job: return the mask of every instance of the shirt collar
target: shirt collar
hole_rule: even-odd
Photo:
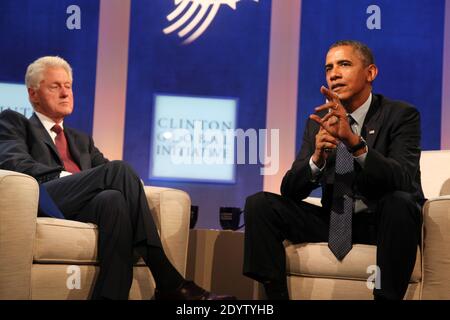
[[[52,119],[43,114],[36,111],[35,112],[36,114],[39,119],[45,128],[48,132],[51,132],[52,127],[56,124]],[[63,120],[62,122],[58,124],[60,125],[62,129],[64,129],[63,124]]]
[[[356,122],[359,127],[362,127],[363,124],[368,111],[372,101],[372,94],[371,92],[367,100],[358,108],[352,113],[350,114],[351,116]]]

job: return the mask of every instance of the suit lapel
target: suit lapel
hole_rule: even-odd
[[[48,146],[55,157],[55,158],[60,165],[64,165],[63,164],[60,158],[55,145],[52,139],[43,125],[35,113],[34,113],[30,119],[29,121],[33,126],[36,131],[38,138],[42,139],[47,146]]]
[[[373,147],[379,132],[381,125],[382,121],[380,121],[381,113],[381,104],[380,97],[374,94],[373,97],[372,102],[370,106],[363,125],[362,136],[366,139],[367,145],[371,148]]]

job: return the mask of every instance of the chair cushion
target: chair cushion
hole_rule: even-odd
[[[35,247],[33,260],[39,263],[78,264],[97,264],[97,238],[98,234],[97,225],[90,223],[84,223],[75,221],[50,218],[37,218]]]
[[[36,235],[34,254],[33,259],[35,263],[60,264],[93,265],[98,264],[97,255],[97,240],[98,234],[97,225],[90,223],[84,223],[76,221],[51,218],[37,218]],[[135,257],[135,261],[139,260],[134,264],[140,266],[146,265],[144,261]]]
[[[317,243],[291,244],[286,241],[287,274],[315,277],[362,280],[367,280],[368,277],[373,274],[373,271],[368,271],[367,267],[376,265],[376,246],[370,245],[354,244],[352,249],[344,259],[340,262],[337,260],[329,249],[327,243]],[[411,282],[419,282],[421,279],[421,254],[419,248],[418,249],[415,267],[411,278]]]

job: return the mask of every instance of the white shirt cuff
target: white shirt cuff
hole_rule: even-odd
[[[311,156],[309,163],[311,170],[313,180],[322,172],[326,165],[326,161],[325,161],[323,166],[320,168],[314,163]]]
[[[61,171],[60,176],[58,177],[62,178],[63,177],[72,175],[72,173],[70,172],[65,171]]]
[[[363,169],[364,167],[364,166],[367,155],[368,152],[364,152],[364,153],[356,157],[353,158],[359,163],[359,164]]]

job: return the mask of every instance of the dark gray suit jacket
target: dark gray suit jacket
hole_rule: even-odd
[[[39,183],[43,183],[59,177],[61,171],[64,170],[63,164],[58,154],[56,147],[48,133],[38,118],[35,113],[29,120],[15,111],[5,110],[0,115],[0,168],[24,173],[33,176]],[[95,146],[91,137],[84,133],[64,126],[64,131],[66,135],[69,149],[74,160],[82,170],[89,169],[109,162]]]

